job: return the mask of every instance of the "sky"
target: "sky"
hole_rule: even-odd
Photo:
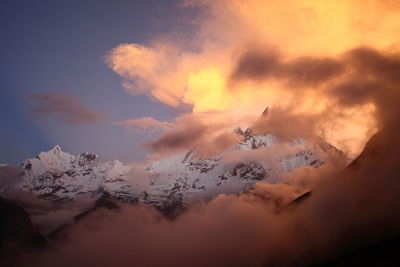
[[[378,88],[374,66],[368,71],[360,69],[360,64],[378,65],[399,49],[399,2],[392,0],[288,1],[234,0],[132,1],[2,1],[1,28],[6,41],[1,43],[1,118],[3,123],[0,135],[3,149],[0,153],[0,162],[16,163],[59,144],[66,151],[74,154],[89,151],[99,154],[103,160],[139,161],[157,158],[197,147],[209,155],[227,148],[235,142],[230,134],[237,125],[244,128],[256,124],[254,129],[264,134],[271,133],[284,137],[312,139],[321,138],[341,150],[351,159],[356,157],[369,139],[380,127],[378,105],[369,98],[360,98],[361,92]],[[257,122],[266,106],[270,107],[270,121]]]
[[[117,158],[126,161],[137,161],[162,157],[195,148],[200,155],[214,155],[236,144],[239,138],[231,133],[236,126],[251,127],[254,134],[271,134],[289,144],[296,138],[303,138],[309,146],[329,147],[323,140],[339,149],[352,162],[344,168],[333,160],[319,168],[300,168],[288,174],[294,184],[309,187],[312,197],[287,214],[270,201],[289,196],[288,185],[258,183],[249,194],[221,195],[208,202],[192,206],[174,221],[167,220],[153,209],[140,205],[122,207],[122,211],[100,211],[87,219],[90,224],[73,224],[68,233],[73,241],[44,252],[36,266],[73,265],[128,266],[132,264],[184,266],[266,265],[283,266],[303,265],[350,248],[399,233],[399,182],[400,88],[400,2],[396,0],[208,0],[152,1],[1,1],[1,32],[5,37],[1,43],[1,93],[0,113],[2,124],[0,161],[14,163],[59,144],[69,153],[92,151],[107,159]],[[269,106],[266,116],[259,116]]]
[[[88,151],[99,154],[103,160],[119,159],[124,161],[141,160],[144,156],[144,150],[139,144],[151,137],[145,135],[128,132],[112,122],[138,117],[152,116],[160,120],[167,120],[182,113],[184,109],[177,109],[158,103],[146,96],[127,94],[121,85],[121,79],[104,63],[104,58],[108,51],[121,43],[146,42],[154,32],[162,33],[175,25],[173,18],[181,12],[177,5],[177,1],[168,0],[135,1],[129,0],[101,1],[62,1],[44,0],[34,1],[6,0],[1,2],[0,13],[0,24],[3,40],[0,44],[1,70],[0,93],[0,117],[2,124],[0,134],[1,149],[0,154],[0,162],[16,164],[27,158],[33,157],[42,151],[46,151],[58,144],[66,151],[74,154]],[[38,104],[38,100],[32,94],[68,94],[89,110],[101,111],[105,118],[91,123],[68,123],[58,116],[38,116],[33,110]]]

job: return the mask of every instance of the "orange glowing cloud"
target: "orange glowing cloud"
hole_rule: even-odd
[[[185,104],[192,105],[194,114],[209,114],[209,120],[232,121],[232,125],[239,122],[249,123],[249,117],[258,115],[267,105],[287,110],[294,114],[327,116],[320,128],[315,134],[324,133],[324,138],[350,154],[357,154],[376,128],[374,117],[375,108],[372,102],[368,102],[352,107],[337,107],[340,111],[327,115],[330,110],[336,109],[328,88],[348,77],[349,73],[346,69],[335,69],[336,60],[343,60],[344,55],[348,50],[361,46],[367,46],[382,51],[395,51],[399,48],[400,16],[400,4],[396,1],[367,0],[363,1],[351,0],[299,1],[283,0],[279,1],[265,0],[183,0],[183,8],[199,8],[202,15],[196,22],[198,27],[190,36],[195,47],[191,47],[185,42],[176,40],[176,35],[170,38],[164,36],[154,38],[148,45],[132,44],[122,44],[112,50],[105,60],[113,70],[124,78],[123,85],[128,92],[135,94],[146,94],[163,103],[175,107]],[[272,71],[270,79],[242,79],[238,81],[232,81],[232,76],[242,55],[255,47],[262,50],[269,50],[279,55],[276,73]],[[304,66],[314,65],[309,72],[302,71],[303,67],[298,61],[309,59]],[[330,73],[320,72],[320,67],[330,67]],[[313,73],[321,73],[321,82]],[[290,80],[284,78],[290,74],[295,79]],[[218,111],[218,118],[214,113],[209,111]],[[317,82],[310,84],[310,79]],[[182,33],[183,40],[186,33]]]

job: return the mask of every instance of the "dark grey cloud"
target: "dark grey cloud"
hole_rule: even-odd
[[[216,134],[221,128],[222,124],[214,123],[207,123],[195,115],[193,114],[185,114],[175,119],[174,127],[172,127],[153,141],[141,144],[146,148],[159,153],[167,153],[190,150],[196,148],[198,155],[206,156],[210,156],[225,150],[235,144],[238,140],[239,136],[225,133],[224,132]]]
[[[253,48],[246,51],[240,55],[238,60],[231,75],[231,79],[235,80],[248,79],[260,80],[276,76],[280,76],[282,73],[282,64],[280,54],[275,50],[269,49]]]
[[[51,118],[65,122],[65,123],[73,125],[95,123],[100,121],[105,118],[101,112],[87,107],[81,102],[79,98],[68,94],[62,93],[58,94],[54,93],[35,93],[30,96],[35,102],[35,104],[30,110],[34,116],[45,119]]]
[[[175,129],[168,131],[163,134],[155,140],[150,142],[144,143],[143,146],[149,148],[154,151],[159,152],[164,152],[191,149],[199,143],[203,138],[209,130],[209,127],[200,120],[193,115],[186,114],[176,120]]]
[[[400,82],[400,55],[396,53],[383,53],[374,49],[366,47],[360,47],[355,49],[351,50],[345,54],[345,62],[353,65],[358,71],[364,75],[371,75],[382,80],[386,80],[392,82]]]
[[[232,81],[239,81],[244,79],[257,80],[262,80],[274,78],[277,79],[286,79],[289,83],[290,86],[317,85],[334,77],[340,74],[344,71],[344,67],[340,62],[333,58],[320,58],[309,56],[302,57],[291,60],[285,60],[284,58],[277,50],[269,48],[258,48],[251,48],[240,55],[232,73],[230,77]]]

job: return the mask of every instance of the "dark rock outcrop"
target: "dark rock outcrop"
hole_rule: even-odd
[[[44,236],[40,234],[38,230],[34,226],[31,221],[28,212],[18,205],[7,199],[0,197],[0,263],[2,262],[5,264],[15,258],[23,252],[29,250],[41,248],[46,244],[46,240]]]

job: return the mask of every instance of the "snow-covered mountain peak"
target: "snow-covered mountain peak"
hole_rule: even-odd
[[[261,117],[264,117],[268,115],[269,111],[269,106],[267,106],[264,110],[261,115]]]
[[[305,141],[299,138],[291,140],[281,140],[271,134],[254,134],[250,126],[244,130],[238,127],[232,133],[241,137],[237,144],[216,156],[206,158],[199,156],[196,149],[154,161],[135,172],[132,168],[117,160],[102,162],[96,154],[86,152],[78,155],[72,155],[63,151],[59,145],[46,152],[40,153],[37,157],[26,160],[21,164],[23,175],[17,189],[22,191],[29,192],[41,198],[56,201],[73,200],[82,194],[98,197],[105,193],[116,199],[131,203],[141,202],[151,204],[162,208],[190,202],[194,199],[205,197],[210,198],[221,193],[237,193],[244,192],[250,189],[258,182],[275,183],[282,182],[281,178],[283,174],[300,167],[307,166],[315,168],[320,166],[324,163],[322,155],[329,146],[307,145]],[[267,116],[268,112],[267,106],[261,116]]]
[[[126,175],[130,171],[130,167],[123,165],[120,161],[116,160],[109,162],[101,162],[99,158],[96,154],[86,152],[75,156],[62,151],[61,147],[57,145],[49,151],[40,153],[37,157],[30,159],[24,161],[21,165],[23,172],[22,182],[19,188],[20,190],[30,192],[42,198],[53,200],[63,200],[72,199],[81,194],[90,194],[94,195],[112,187],[116,190],[120,190],[119,183],[119,178]],[[106,187],[104,183],[109,183]]]
[[[241,135],[245,135],[244,134],[243,130],[239,127],[236,127],[233,132],[233,134]]]
[[[48,151],[48,153],[59,154],[61,152],[62,152],[61,146],[59,145],[55,145],[52,149]]]

